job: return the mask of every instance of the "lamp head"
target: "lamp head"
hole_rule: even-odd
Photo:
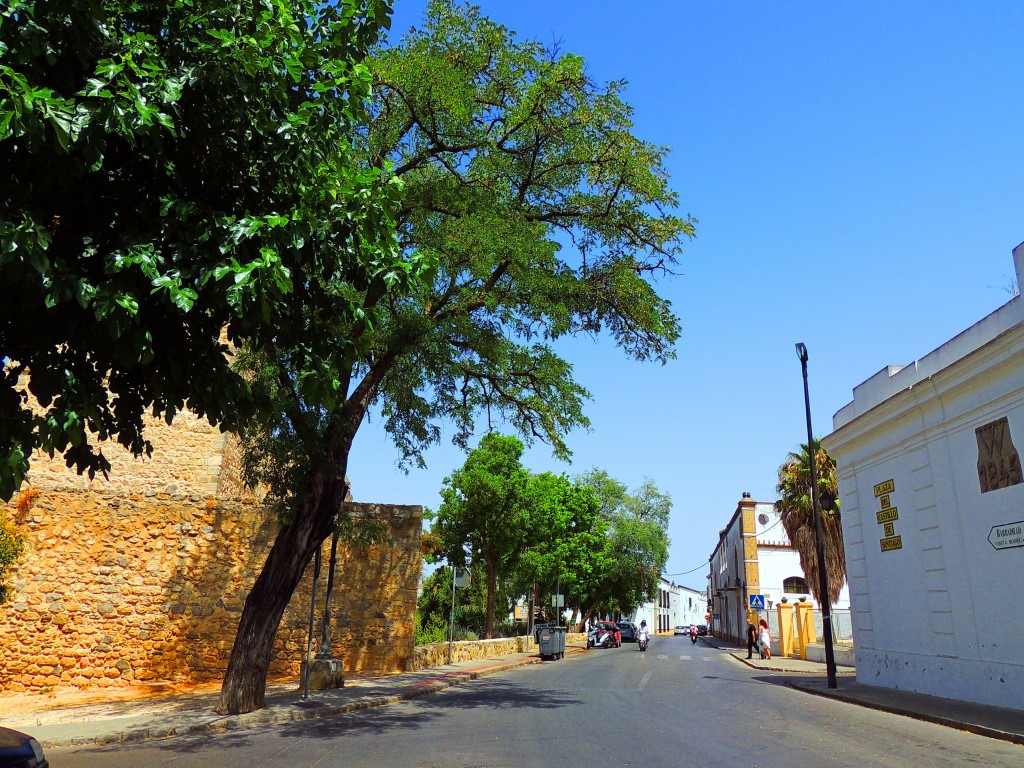
[[[802,363],[806,363],[808,359],[808,355],[806,346],[802,343],[797,343],[795,346],[799,358]]]

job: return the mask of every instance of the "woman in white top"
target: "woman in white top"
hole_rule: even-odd
[[[771,637],[767,622],[767,621],[761,618],[760,623],[759,641],[761,653],[761,657],[767,659],[771,659]]]

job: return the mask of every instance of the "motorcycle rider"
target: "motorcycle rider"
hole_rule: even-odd
[[[697,628],[695,624],[691,624],[689,633],[690,635],[691,642],[695,644],[697,640],[698,633]]]
[[[645,645],[649,642],[649,631],[647,625],[646,620],[642,620],[637,633],[637,638],[638,644]]]

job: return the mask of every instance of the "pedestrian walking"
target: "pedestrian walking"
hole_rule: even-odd
[[[747,642],[747,648],[748,654],[747,659],[752,659],[753,651],[758,648],[758,631],[757,627],[752,620],[748,619],[748,624],[746,632]]]
[[[759,638],[760,642],[761,658],[764,659],[771,659],[771,641],[772,641],[767,621],[764,619],[760,619],[760,631]]]

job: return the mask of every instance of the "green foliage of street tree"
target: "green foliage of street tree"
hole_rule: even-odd
[[[405,190],[398,237],[406,248],[431,254],[438,262],[437,278],[405,301],[394,301],[362,374],[366,397],[380,401],[386,427],[409,462],[418,463],[422,448],[438,439],[441,422],[455,423],[458,441],[466,448],[477,414],[504,419],[525,438],[547,440],[561,456],[569,454],[563,438],[570,429],[588,424],[581,407],[588,394],[573,378],[571,368],[549,345],[564,336],[609,333],[632,358],[664,361],[672,356],[679,323],[647,278],[671,273],[684,239],[692,234],[692,221],[671,214],[677,201],[662,164],[666,150],[637,139],[631,134],[630,108],[621,100],[622,82],[600,87],[587,77],[581,58],[517,38],[470,7],[438,0],[430,4],[425,25],[370,59],[375,78],[374,112],[365,135],[366,151],[375,164],[391,163]]]
[[[649,480],[633,493],[603,470],[591,470],[575,480],[550,473],[532,474],[519,463],[523,445],[518,439],[492,434],[486,435],[461,468],[446,480],[433,530],[440,544],[438,554],[459,565],[469,561],[485,573],[488,594],[486,636],[492,636],[495,610],[508,611],[512,603],[491,596],[503,594],[510,598],[537,588],[539,594],[565,594],[567,604],[584,622],[596,613],[628,612],[657,595],[658,580],[667,561],[669,540],[667,533],[671,500]]]
[[[417,602],[416,623],[416,644],[422,644],[448,640],[450,622],[452,591],[453,568],[441,567],[436,570],[423,581]]]
[[[248,482],[269,485],[284,523],[244,607],[217,709],[234,714],[260,707],[279,619],[314,551],[337,526],[352,441],[375,407],[407,463],[415,465],[449,422],[465,447],[479,415],[505,420],[527,440],[545,440],[566,457],[565,434],[588,423],[582,409],[588,395],[551,343],[567,336],[608,334],[631,358],[663,362],[672,357],[679,324],[652,280],[672,273],[693,221],[673,214],[678,201],[662,164],[667,150],[635,138],[621,83],[595,84],[578,57],[520,39],[473,8],[435,1],[422,28],[358,63],[389,10],[384,0],[349,0],[324,6],[304,0],[231,3],[15,0],[2,10],[0,89],[0,278],[16,297],[0,310],[1,353],[8,358],[0,414],[10,427],[4,491],[18,485],[32,447],[61,452],[80,470],[102,470],[106,463],[90,446],[90,431],[145,453],[140,415],[147,410],[168,418],[183,406],[242,433]],[[237,374],[225,364],[218,335],[224,329],[242,351]],[[47,413],[33,416],[16,381],[23,376]],[[361,121],[369,72],[373,73],[373,102]]]
[[[679,326],[667,301],[658,295],[651,280],[671,273],[693,221],[672,214],[677,202],[663,165],[666,150],[635,138],[620,82],[601,87],[590,80],[579,58],[523,40],[471,8],[440,0],[429,7],[426,23],[395,46],[378,48],[367,61],[375,77],[371,115],[356,138],[365,162],[403,185],[403,200],[397,214],[398,240],[413,278],[424,263],[436,266],[428,280],[401,282],[371,299],[378,314],[369,321],[340,318],[323,335],[361,353],[356,358],[338,358],[333,398],[312,399],[289,364],[285,344],[274,354],[253,354],[245,363],[254,380],[271,392],[280,418],[251,424],[244,435],[248,481],[270,485],[287,521],[246,604],[222,692],[220,711],[250,709],[263,682],[277,624],[278,609],[338,515],[352,441],[374,407],[407,465],[421,465],[423,450],[440,439],[442,424],[453,424],[457,443],[467,448],[478,417],[504,421],[528,441],[546,440],[560,457],[569,455],[563,436],[588,422],[582,411],[587,391],[573,379],[571,366],[552,349],[552,341],[568,336],[609,334],[631,358],[663,362],[672,357]],[[486,635],[493,631],[494,591],[490,593]]]
[[[396,184],[371,165],[354,163],[351,137],[370,87],[370,72],[359,62],[389,17],[386,0],[347,0],[324,5],[310,0],[137,2],[133,0],[11,0],[0,5],[0,280],[5,296],[0,308],[0,498],[7,500],[22,483],[34,449],[65,456],[67,464],[91,475],[110,468],[96,442],[112,438],[137,455],[151,453],[141,419],[147,411],[170,422],[183,407],[231,430],[267,405],[231,367],[221,335],[236,345],[289,350],[288,363],[310,391],[338,386],[332,371],[338,345],[357,348],[359,335],[333,336],[313,331],[325,313],[356,320],[371,314],[374,298],[402,282],[410,270],[394,246]],[[43,407],[34,412],[29,394]]]
[[[608,545],[609,523],[600,514],[599,502],[591,489],[580,485],[562,475],[542,473],[531,476],[525,497],[525,504],[530,520],[530,541],[514,573],[512,590],[519,594],[538,588],[541,594],[561,594],[565,596],[565,605],[575,610],[595,593],[614,565]]]
[[[493,638],[495,610],[499,582],[507,580],[515,570],[524,551],[531,542],[531,518],[527,503],[527,486],[531,476],[520,460],[525,446],[518,438],[488,432],[482,439],[478,447],[469,453],[464,465],[447,478],[441,491],[442,503],[437,512],[434,528],[440,542],[440,550],[452,565],[465,566],[467,562],[479,563],[484,569],[486,591],[485,638]]]
[[[444,642],[448,640],[452,605],[452,567],[441,566],[423,580],[417,606],[417,644],[433,642]],[[484,576],[485,570],[478,566],[469,566],[471,577],[469,588],[456,588],[454,612],[454,640],[475,640],[482,636],[485,630],[487,593]],[[513,604],[509,592],[499,584],[496,599],[496,612],[502,611],[502,619]],[[495,622],[495,636],[508,636],[516,634],[506,622]]]
[[[580,485],[592,490],[599,504],[600,515],[608,527],[605,556],[608,565],[600,580],[581,603],[583,610],[581,620],[585,621],[599,611],[603,613],[628,612],[657,596],[659,578],[667,562],[669,545],[668,526],[672,500],[648,480],[636,491],[630,492],[625,485],[615,480],[605,470],[593,469],[575,479]]]
[[[838,483],[835,473],[836,465],[817,439],[811,445],[801,444],[798,452],[790,452],[778,471],[777,491],[779,498],[775,505],[787,534],[799,554],[801,566],[813,595],[820,605],[825,604],[821,594],[810,476],[812,453],[817,481],[819,503],[823,496],[835,501],[831,510],[821,509],[826,572],[828,578],[829,604],[835,603],[846,580],[845,554],[838,496]]]

